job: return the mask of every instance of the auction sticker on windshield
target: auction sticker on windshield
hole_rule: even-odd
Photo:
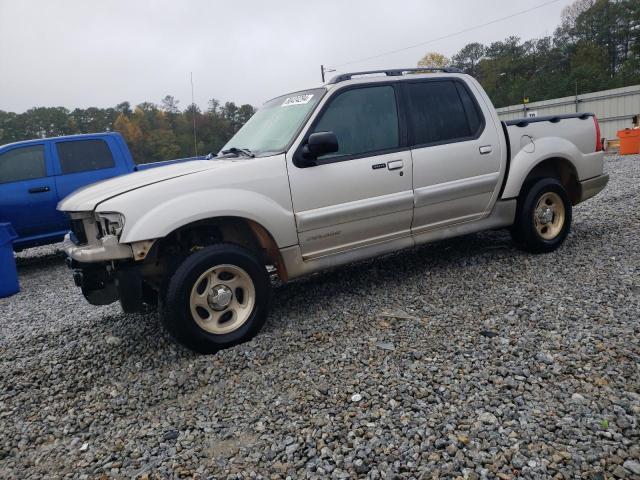
[[[283,107],[286,106],[306,104],[313,98],[313,94],[306,94],[304,95],[299,95],[291,97],[286,98],[284,102],[282,104]]]

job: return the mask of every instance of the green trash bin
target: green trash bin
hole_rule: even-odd
[[[0,298],[8,297],[19,292],[20,290],[16,265],[13,250],[12,241],[18,237],[10,223],[0,223]]]

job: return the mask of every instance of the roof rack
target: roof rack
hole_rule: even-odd
[[[382,73],[388,76],[401,76],[406,73],[413,72],[433,72],[456,73],[463,73],[460,69],[453,67],[424,67],[420,68],[391,69],[366,71],[341,74],[333,77],[327,84],[334,84],[352,79],[353,77],[358,76]]]

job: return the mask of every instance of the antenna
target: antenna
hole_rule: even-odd
[[[193,126],[194,148],[196,158],[198,155],[197,145],[196,124],[196,119],[195,115],[196,115],[194,99],[194,93],[193,74],[194,73],[190,72],[191,84],[191,92],[192,106]]]

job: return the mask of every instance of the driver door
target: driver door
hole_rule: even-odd
[[[338,141],[338,151],[318,158],[312,167],[297,161],[300,149],[288,162],[291,192],[301,251],[304,259],[316,258],[410,235],[410,231],[413,212],[412,159],[410,151],[406,145],[406,130],[404,121],[399,114],[396,86],[392,83],[349,86],[338,91],[329,98],[307,132],[305,138],[316,132],[334,132]]]

